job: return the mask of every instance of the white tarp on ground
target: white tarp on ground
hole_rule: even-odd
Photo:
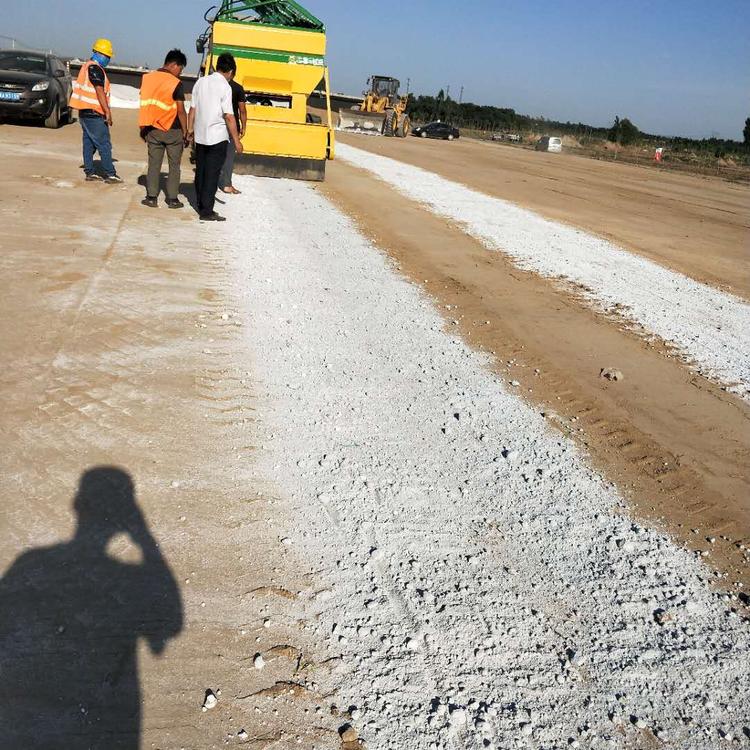
[[[461,224],[467,233],[477,238],[489,248],[506,253],[522,267],[549,277],[565,279],[583,287],[575,289],[601,308],[616,312],[673,345],[705,376],[727,385],[744,398],[750,400],[750,306],[737,297],[696,281],[625,250],[606,240],[569,226],[549,220],[509,202],[489,196],[420,168],[343,144],[337,144],[337,157],[371,172],[408,197],[426,205],[436,213]]]
[[[485,359],[448,333],[428,296],[396,273],[385,256],[355,230],[353,223],[306,183],[234,177],[242,192],[220,209],[230,220],[213,228],[213,239],[232,259],[248,314],[247,344],[256,363],[252,386],[257,395],[258,478],[273,481],[292,513],[281,544],[312,570],[306,621],[332,657],[306,671],[308,688],[354,709],[352,721],[368,748],[421,750],[483,748],[625,748],[661,745],[689,750],[723,747],[728,737],[746,743],[750,725],[750,623],[711,587],[711,570],[668,538],[629,519],[619,494],[589,469],[575,447],[488,370]]]

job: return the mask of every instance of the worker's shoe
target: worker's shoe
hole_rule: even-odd
[[[94,173],[89,173],[91,174],[86,174],[85,180],[88,181],[103,181],[104,178],[98,174]]]
[[[167,199],[166,202],[167,207],[171,209],[178,209],[184,207],[184,204],[180,200],[175,198],[176,199]]]
[[[119,175],[115,174],[113,175],[109,175],[104,178],[104,182],[108,184],[118,184],[123,182],[123,179]]]
[[[158,202],[156,197],[150,197],[148,196],[141,201],[142,205],[152,208],[158,208]]]
[[[219,221],[221,222],[226,221],[226,218],[222,216],[215,212],[208,214],[204,214],[200,215],[200,221]]]

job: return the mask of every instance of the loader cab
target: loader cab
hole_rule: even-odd
[[[368,81],[369,91],[374,93],[378,98],[385,97],[392,99],[398,98],[399,94],[400,81],[394,78],[382,76],[372,76]],[[366,94],[369,92],[363,92]]]

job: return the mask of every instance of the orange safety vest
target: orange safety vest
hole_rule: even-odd
[[[140,93],[139,127],[146,127],[150,126],[163,131],[169,130],[174,123],[177,112],[177,106],[173,96],[174,91],[180,80],[169,72],[158,70],[144,74],[142,78]]]
[[[78,75],[77,80],[72,83],[73,87],[69,105],[75,109],[82,110],[92,110],[104,116],[104,111],[98,100],[95,90],[89,79],[89,67],[95,62],[89,59],[81,68]],[[110,98],[110,82],[104,70],[104,79],[105,77],[104,90],[108,102]]]

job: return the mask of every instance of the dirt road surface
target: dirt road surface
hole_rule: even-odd
[[[243,741],[255,748],[280,743],[338,747],[337,720],[311,690],[298,694],[297,683],[315,662],[304,634],[306,615],[298,593],[307,590],[309,569],[279,542],[284,502],[252,468],[256,441],[253,362],[241,339],[245,316],[230,279],[222,245],[188,210],[148,212],[139,205],[142,147],[121,116],[115,127],[117,165],[124,187],[81,182],[78,126],[55,132],[7,126],[0,128],[3,277],[3,505],[0,598],[3,680],[0,732],[4,748],[216,748]],[[83,476],[97,467],[114,467],[131,478],[139,512],[119,510],[130,505],[121,474],[111,468]],[[207,689],[220,695],[216,708],[201,712]],[[266,667],[260,672],[253,664],[256,653],[265,653]],[[102,511],[81,510],[77,495]]]
[[[748,261],[748,233],[750,229],[750,189],[746,186],[708,177],[702,178],[595,160],[570,153],[556,154],[541,153],[506,145],[464,139],[450,143],[412,138],[406,140],[359,136],[338,133],[341,142],[413,164],[491,195],[517,203],[550,218],[585,229],[694,278],[750,299],[750,265]]]
[[[238,177],[243,194],[217,207],[230,218],[224,225],[200,225],[191,211],[141,208],[143,156],[132,113],[118,112],[114,139],[124,186],[83,183],[79,171],[78,129],[0,128],[4,352],[2,576],[0,583],[1,726],[8,748],[76,747],[141,748],[460,748],[548,746],[716,748],[750,742],[750,716],[744,697],[750,690],[750,621],[747,614],[747,471],[747,405],[546,280],[518,269],[455,227],[350,165],[333,163],[325,187]],[[608,383],[597,376],[604,359],[627,373],[624,382]]]

